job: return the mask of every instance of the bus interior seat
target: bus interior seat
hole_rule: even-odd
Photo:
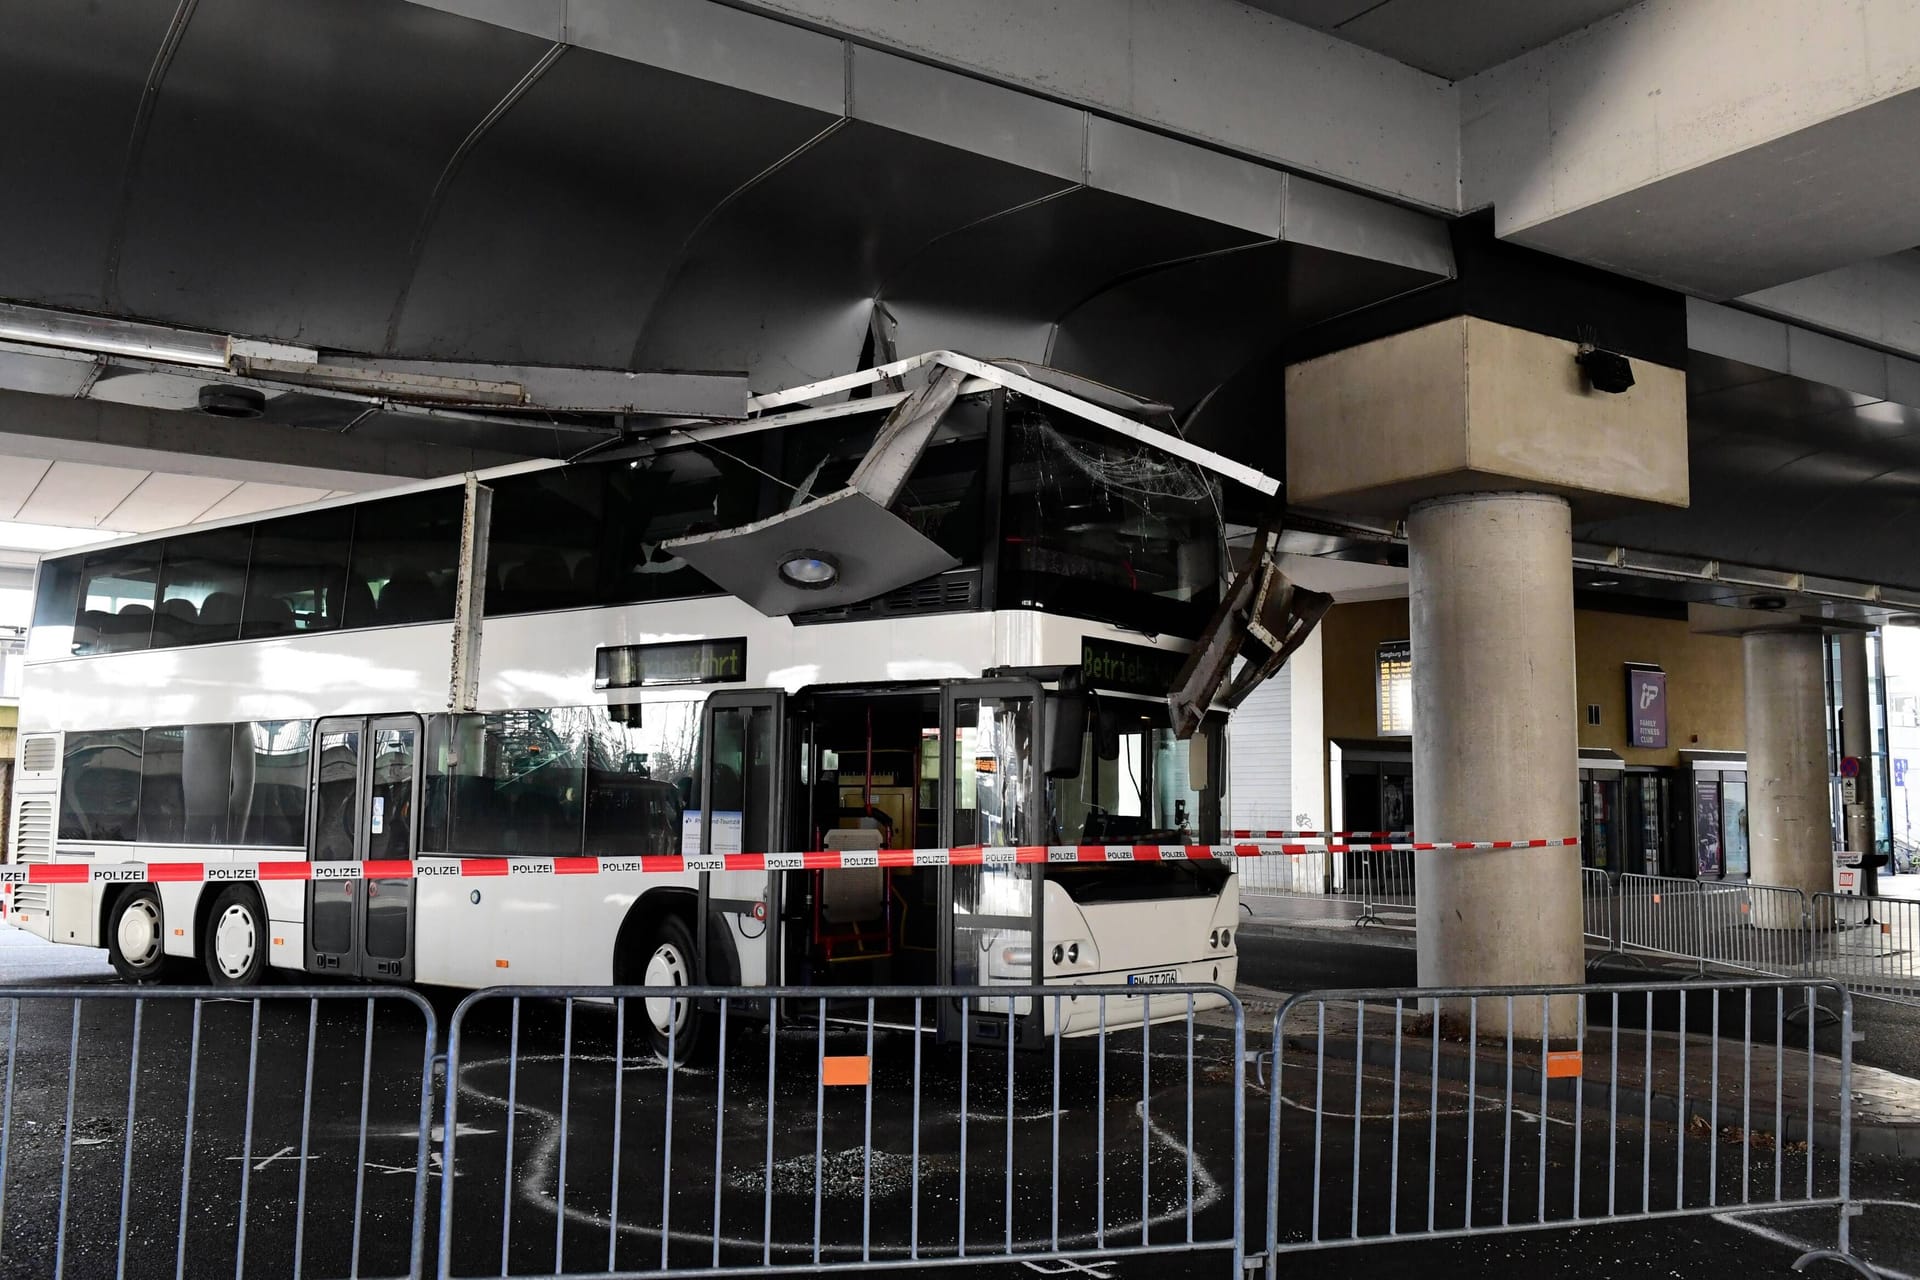
[[[377,622],[382,625],[393,625],[435,619],[435,590],[423,574],[402,574],[391,578],[381,589],[376,609]]]
[[[230,630],[238,627],[241,615],[241,601],[239,595],[231,592],[218,591],[209,594],[202,603],[199,610],[199,623],[202,628],[212,630]]]
[[[109,649],[123,649],[143,647],[150,636],[153,623],[153,609],[148,605],[136,603],[123,606],[118,613],[110,616],[102,631],[102,637]]]
[[[344,609],[335,611],[334,615],[329,621],[332,626],[338,627],[371,625],[378,619],[373,594],[366,582],[356,577],[346,581],[343,597]]]
[[[293,612],[287,601],[277,596],[251,593],[245,599],[242,616],[246,631],[251,636],[273,636],[291,634],[296,630]]]
[[[75,629],[73,641],[74,653],[85,653],[93,651],[101,643],[102,637],[108,627],[111,615],[104,610],[86,609],[80,613]]]
[[[173,645],[191,643],[198,629],[199,611],[191,601],[183,598],[171,598],[161,601],[154,623],[154,642],[159,645]]]

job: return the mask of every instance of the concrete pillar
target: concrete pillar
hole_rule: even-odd
[[[1858,758],[1862,769],[1856,781],[1856,802],[1845,806],[1842,828],[1843,848],[1868,854],[1875,852],[1875,808],[1872,730],[1872,712],[1866,634],[1846,631],[1838,636],[1841,671],[1841,754]],[[1863,892],[1872,893],[1877,887],[1872,867],[1863,870]]]
[[[1748,794],[1752,884],[1799,888],[1811,906],[1814,893],[1831,890],[1831,814],[1826,743],[1825,705],[1821,634],[1812,630],[1768,630],[1744,635],[1745,703],[1749,790]],[[1766,895],[1755,903],[1754,925],[1765,928],[1798,928],[1798,911]]]
[[[1415,830],[1424,841],[1573,836],[1578,832],[1576,695],[1569,503],[1560,497],[1518,493],[1466,493],[1419,502],[1408,517],[1414,695],[1413,738]],[[1584,965],[1578,849],[1566,848],[1421,853],[1416,859],[1419,981],[1424,986],[1562,984],[1582,981]],[[1576,1009],[1571,1001],[1555,1001],[1554,1034],[1572,1034]],[[1538,1034],[1540,1011],[1515,1010],[1520,1027]]]

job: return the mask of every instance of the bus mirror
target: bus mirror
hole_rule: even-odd
[[[1210,787],[1208,736],[1204,734],[1197,734],[1187,740],[1188,752],[1188,789],[1196,791],[1204,791]]]
[[[1110,711],[1101,708],[1092,718],[1095,756],[1102,761],[1114,761],[1119,758],[1120,748],[1119,717]]]
[[[1047,695],[1048,710],[1045,773],[1048,778],[1071,778],[1080,775],[1083,744],[1088,724],[1088,698],[1084,689],[1077,687],[1063,687],[1060,691]]]

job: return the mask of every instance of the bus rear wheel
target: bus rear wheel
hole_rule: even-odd
[[[662,995],[647,997],[639,1003],[643,1024],[650,1048],[659,1059],[684,1065],[703,1049],[706,1019],[694,999]],[[640,973],[641,985],[658,989],[683,988],[695,985],[697,972],[695,942],[689,927],[679,915],[668,913],[659,920],[646,943]]]
[[[252,986],[263,980],[267,966],[268,927],[259,899],[251,890],[241,886],[227,886],[215,898],[208,916],[202,950],[208,981],[215,986]]]
[[[122,980],[131,984],[150,984],[161,980],[166,966],[164,950],[164,917],[158,893],[152,887],[139,887],[123,894],[114,904],[108,924],[108,949],[110,962]]]

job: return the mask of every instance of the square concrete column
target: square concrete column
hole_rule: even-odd
[[[1442,841],[1563,835],[1578,832],[1578,765],[1570,507],[1560,496],[1518,493],[1468,493],[1420,502],[1409,515],[1415,829],[1422,840]],[[1583,980],[1582,876],[1576,847],[1438,852],[1416,854],[1419,977],[1423,986],[1568,984]],[[1539,1025],[1537,1007],[1521,1026]]]

